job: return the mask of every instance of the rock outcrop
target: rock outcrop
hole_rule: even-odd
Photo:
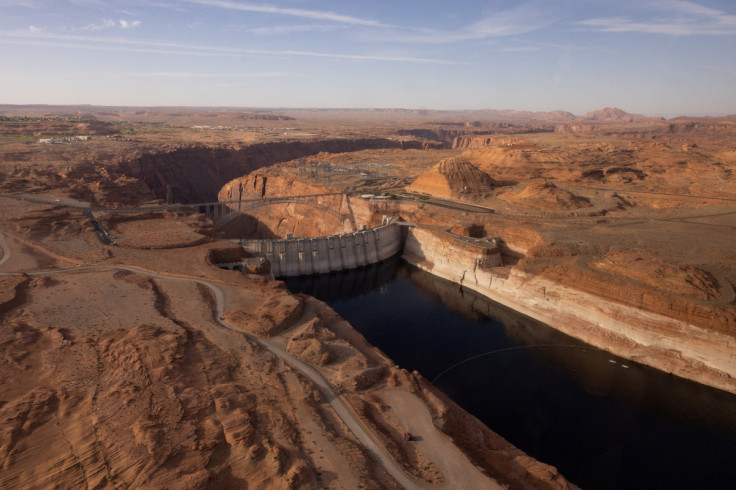
[[[471,163],[457,158],[450,158],[441,161],[429,170],[418,176],[416,180],[407,188],[408,191],[423,194],[428,194],[434,197],[449,199],[455,199],[478,200],[486,197],[496,184],[490,176]]]
[[[671,293],[704,300],[708,300],[721,297],[722,289],[717,279],[708,272],[693,266],[682,264],[672,264],[642,253],[630,252],[615,252],[608,255],[601,260],[591,264],[595,269],[634,280]]]
[[[380,148],[392,148],[421,147],[421,145],[380,138],[364,139],[337,139],[318,141],[300,142],[262,143],[239,148],[197,146],[186,148],[174,148],[167,152],[148,153],[120,164],[125,174],[145,183],[157,198],[165,199],[167,195],[167,186],[171,186],[175,202],[211,202],[216,200],[218,192],[225,183],[263,167],[322,152],[337,153]]]
[[[500,195],[499,198],[515,204],[542,210],[549,209],[561,210],[564,209],[574,209],[592,206],[590,200],[559,188],[550,182],[533,182],[526,185],[524,189],[518,192],[507,192]]]
[[[297,237],[325,236],[343,232],[351,232],[357,230],[349,197],[338,193],[331,189],[306,183],[288,172],[282,173],[275,169],[263,169],[247,175],[236,178],[226,183],[219,191],[217,199],[221,202],[236,201],[250,201],[288,196],[327,194],[304,201],[285,201],[271,204],[264,201],[264,205],[260,206],[253,202],[247,203],[234,203],[227,205],[231,210],[242,214],[231,219],[217,223],[220,228],[227,236],[241,238],[283,238],[288,232]]]

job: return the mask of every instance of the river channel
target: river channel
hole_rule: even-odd
[[[733,488],[736,477],[736,397],[623,359],[589,346],[458,285],[433,276],[395,258],[381,264],[342,273],[290,278],[285,283],[294,292],[304,292],[324,301],[403,368],[418,371],[487,426],[530,455],[557,468],[569,480],[585,489]]]

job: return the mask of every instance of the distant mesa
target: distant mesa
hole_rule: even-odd
[[[497,197],[510,203],[541,210],[549,209],[554,210],[575,209],[592,206],[590,200],[559,188],[550,182],[533,182],[526,185],[524,189],[520,191],[513,191],[505,192]]]
[[[419,175],[415,181],[406,188],[410,192],[428,194],[434,197],[449,199],[456,199],[479,200],[489,196],[491,192],[497,184],[490,176],[471,163],[458,158],[449,158],[439,162],[427,171]]]
[[[606,122],[630,123],[643,122],[651,122],[665,120],[661,117],[649,117],[637,114],[630,114],[618,108],[607,107],[600,110],[589,112],[585,115],[584,119],[589,121]]]
[[[507,110],[486,110],[481,112],[486,116],[501,120],[510,120],[520,122],[528,122],[539,121],[543,122],[558,121],[574,121],[578,119],[575,115],[567,111],[559,110],[543,112],[537,111],[538,112],[506,109]]]
[[[567,111],[558,110],[545,112],[537,112],[513,110],[489,110],[474,111],[476,114],[483,115],[485,119],[522,122],[556,122],[560,123],[591,122],[605,122],[628,123],[651,122],[661,121],[665,119],[661,117],[652,117],[636,114],[631,114],[619,108],[607,107],[599,110],[589,112],[584,116],[577,116]]]

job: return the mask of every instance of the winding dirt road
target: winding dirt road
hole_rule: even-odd
[[[225,291],[219,286],[206,280],[168,275],[128,266],[102,266],[88,265],[62,269],[54,269],[26,272],[30,276],[39,276],[87,270],[122,270],[164,280],[190,282],[206,286],[215,296],[215,317],[218,325],[244,335],[250,340],[269,351],[311,379],[316,385],[336,413],[360,442],[369,452],[402,487],[409,489],[428,488],[420,484],[403,470],[386,450],[354,414],[343,399],[334,391],[328,382],[317,370],[287,353],[271,340],[261,338],[243,331],[225,322],[222,317],[227,300]],[[486,489],[501,488],[496,482],[483,475],[451,442],[447,437],[434,427],[428,410],[416,397],[402,390],[392,390],[386,397],[388,401],[395,405],[394,409],[406,420],[411,420],[409,431],[422,435],[423,449],[448,477],[445,488],[462,489],[482,488]],[[0,260],[0,266],[11,258],[11,251],[2,233],[0,233],[0,247],[3,251],[3,256]],[[19,273],[4,273],[0,272],[0,276],[18,275]]]

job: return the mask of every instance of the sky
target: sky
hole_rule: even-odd
[[[274,0],[266,3],[235,0],[0,0],[0,104],[93,104],[97,105],[357,108],[566,110],[580,115],[609,106],[636,113],[669,117],[736,114],[736,0],[391,0]]]

